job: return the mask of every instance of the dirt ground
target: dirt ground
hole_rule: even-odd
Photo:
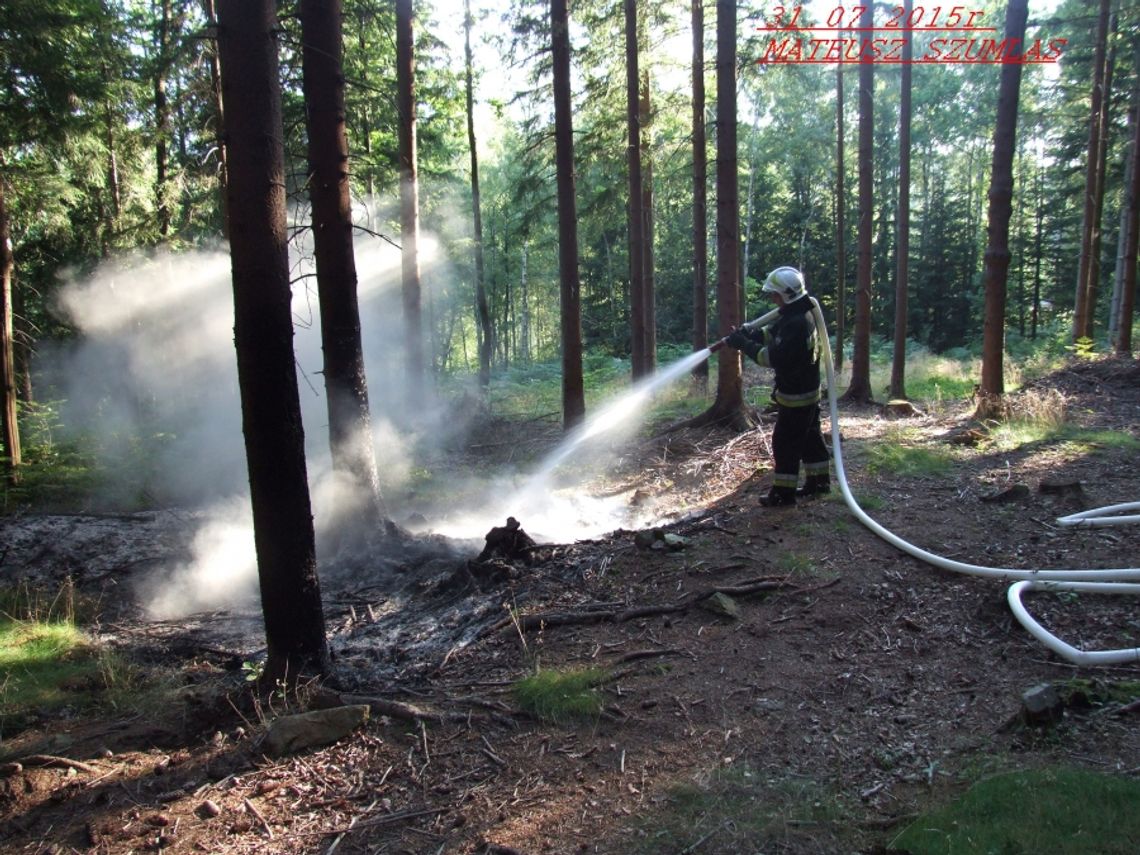
[[[1136,777],[1140,772],[1137,706],[1103,698],[1102,689],[1140,680],[1140,664],[1080,669],[1044,649],[1012,618],[1006,582],[937,570],[895,549],[858,523],[837,494],[775,511],[757,504],[768,485],[768,422],[743,437],[679,431],[646,440],[618,477],[637,478],[637,498],[674,506],[671,544],[639,545],[634,531],[541,549],[527,560],[473,567],[466,556],[427,550],[407,559],[400,585],[383,589],[357,574],[324,583],[330,638],[346,700],[376,700],[371,721],[333,746],[276,759],[264,755],[258,738],[283,701],[269,697],[257,708],[241,699],[242,665],[259,648],[255,613],[235,611],[150,623],[120,602],[103,625],[108,639],[144,661],[182,668],[183,700],[164,709],[126,709],[120,717],[55,717],[0,743],[0,838],[5,852],[420,853],[883,853],[912,816],[988,772],[1058,763]],[[960,442],[970,414],[963,406],[903,419],[888,418],[878,407],[842,410],[842,435],[852,491],[879,522],[922,548],[966,562],[1000,568],[1136,567],[1140,528],[1062,529],[1054,518],[1082,508],[1138,500],[1135,451],[1068,443],[1029,444],[1009,453]],[[1140,368],[1132,361],[1077,362],[1012,396],[1013,406],[1062,397],[1073,422],[1140,435]],[[26,516],[2,521],[6,581],[27,571],[72,575],[80,589],[106,591],[138,566],[102,565],[98,537],[66,549],[62,535],[80,521]],[[1043,623],[1083,650],[1130,647],[1140,644],[1140,610],[1132,599],[1033,593],[1026,602]],[[602,715],[584,723],[548,724],[520,713],[510,686],[535,669],[607,668]],[[933,477],[870,471],[871,444],[899,434],[956,455],[949,474]],[[1046,726],[1024,722],[1022,693],[1046,683],[1072,688],[1062,719]],[[177,548],[168,529],[147,536],[140,564]],[[725,617],[699,604],[715,590],[728,591],[741,613]],[[154,522],[150,518],[96,521],[110,538]],[[1078,495],[1042,493],[1041,482],[1080,481]]]

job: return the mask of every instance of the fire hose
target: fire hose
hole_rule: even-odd
[[[848,485],[841,444],[835,376],[827,327],[818,302],[809,296],[825,362],[834,461],[838,484],[848,508],[863,525],[895,547],[931,565],[954,572],[1016,582],[1008,589],[1007,597],[1011,610],[1021,625],[1036,639],[1057,655],[1077,665],[1108,665],[1140,661],[1140,647],[1107,650],[1085,651],[1067,643],[1045,629],[1030,613],[1021,600],[1026,591],[1043,591],[1127,595],[1140,595],[1140,568],[1098,569],[1029,569],[988,567],[954,560],[925,550],[903,539],[874,520],[859,506]],[[1116,525],[1140,521],[1139,514],[1121,516],[1122,512],[1140,510],[1140,501],[1098,508],[1057,518],[1057,524],[1068,527]],[[779,313],[777,309],[743,325],[749,330],[770,324]],[[727,337],[709,346],[710,353],[718,351],[727,344]]]

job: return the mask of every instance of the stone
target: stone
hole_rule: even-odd
[[[1039,726],[1046,726],[1060,720],[1063,714],[1064,706],[1062,699],[1053,684],[1045,683],[1033,687],[1022,693],[1022,711],[1024,720],[1027,724]]]
[[[712,613],[735,620],[741,618],[741,612],[739,606],[733,598],[721,592],[716,592],[701,602],[701,606]]]
[[[346,736],[369,719],[370,709],[368,705],[361,704],[314,711],[281,717],[274,720],[262,741],[262,748],[266,754],[276,757],[310,748],[333,744]]]

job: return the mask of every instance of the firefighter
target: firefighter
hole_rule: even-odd
[[[783,266],[771,271],[763,282],[762,289],[779,307],[778,317],[770,325],[752,330],[738,327],[726,339],[726,344],[740,351],[762,366],[774,368],[775,374],[773,395],[777,408],[777,416],[772,435],[774,470],[773,484],[768,494],[759,500],[766,507],[792,506],[798,496],[813,496],[830,493],[829,454],[821,433],[820,412],[821,389],[819,337],[803,275],[795,267]],[[801,461],[806,477],[804,485],[797,490]]]

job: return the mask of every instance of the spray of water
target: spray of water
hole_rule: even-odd
[[[433,525],[433,530],[448,536],[473,539],[483,536],[493,525],[502,525],[507,516],[519,517],[530,535],[540,541],[564,542],[600,535],[622,526],[637,527],[654,519],[652,508],[631,508],[628,494],[595,496],[582,489],[582,480],[587,467],[584,463],[608,456],[601,447],[603,440],[624,439],[641,424],[655,393],[688,373],[711,355],[708,348],[695,352],[642,380],[604,405],[566,436],[519,485],[510,487],[505,496],[483,503],[479,509],[452,516]]]

